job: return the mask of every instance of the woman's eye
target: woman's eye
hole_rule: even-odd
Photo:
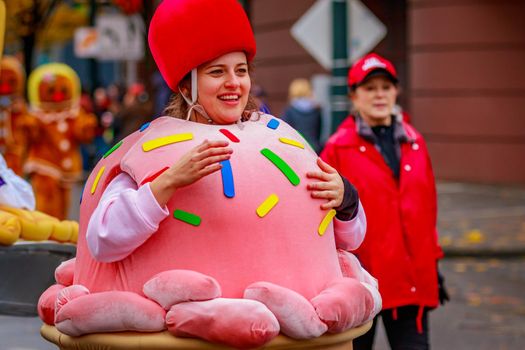
[[[215,75],[217,75],[222,73],[222,70],[218,69],[216,69],[211,71],[208,73]]]
[[[237,69],[237,72],[242,74],[246,74],[248,71],[248,69],[246,68],[241,68]]]

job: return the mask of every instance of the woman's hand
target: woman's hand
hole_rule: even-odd
[[[311,191],[312,198],[327,199],[327,202],[321,205],[321,209],[325,210],[332,209],[339,207],[342,203],[344,195],[344,184],[342,179],[338,172],[332,167],[326,163],[319,157],[316,162],[321,169],[321,171],[313,171],[306,174],[308,178],[321,180],[317,182],[312,182],[307,185],[307,189]]]
[[[187,186],[210,174],[220,170],[222,166],[219,162],[230,159],[233,150],[228,147],[228,141],[210,141],[206,140],[188,152],[172,166],[150,183],[150,187],[153,194],[161,207],[165,206],[174,193],[176,189]]]

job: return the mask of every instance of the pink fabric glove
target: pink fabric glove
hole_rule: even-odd
[[[146,296],[161,305],[164,309],[169,310],[171,306],[182,302],[191,301],[202,301],[217,298],[221,296],[221,290],[219,285],[216,280],[208,276],[195,271],[187,270],[170,270],[158,274],[144,284],[143,291]]]
[[[256,301],[243,299],[233,299],[219,298],[213,300],[197,302],[187,302],[174,305],[167,314],[166,321],[169,331],[176,336],[202,338],[211,342],[224,344],[236,348],[257,348],[268,342],[279,334],[279,324],[276,318],[265,305]]]
[[[111,291],[107,292],[94,293],[77,298],[64,305],[56,315],[55,322],[57,329],[61,332],[71,336],[78,336],[89,333],[108,332],[130,331],[147,332],[157,332],[165,329],[165,311],[156,303],[135,293],[119,291]]]
[[[306,339],[318,337],[327,331],[328,327],[320,319],[311,303],[300,294],[292,290],[267,282],[256,282],[247,287],[244,293],[244,298],[249,299],[256,300],[266,305],[271,312],[275,315],[279,323],[282,333],[292,338],[299,339]]]
[[[74,273],[75,267],[76,257],[68,260],[61,263],[55,270],[55,278],[56,282],[65,286],[69,286],[73,284]]]
[[[65,286],[59,284],[55,284],[50,286],[47,290],[43,292],[38,301],[37,308],[38,314],[42,321],[49,325],[55,325],[55,302],[57,295]]]

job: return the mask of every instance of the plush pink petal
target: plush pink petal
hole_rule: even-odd
[[[55,270],[55,278],[56,282],[65,286],[69,286],[73,284],[73,282],[75,267],[76,257],[68,260],[61,263]]]
[[[174,305],[167,314],[166,319],[168,330],[176,336],[201,338],[211,342],[224,344],[237,348],[258,348],[272,339],[279,334],[279,324],[276,318],[265,305],[254,300],[218,298],[212,300],[196,302],[185,302]]]
[[[88,333],[107,332],[129,331],[152,332],[162,331],[164,329],[165,311],[156,303],[135,293],[119,291],[111,291],[107,292],[94,293],[77,298],[64,305],[57,314],[55,322],[57,329],[61,332],[71,336],[77,336]]]
[[[349,252],[339,249],[338,250],[338,256],[339,262],[343,276],[357,279],[358,281],[367,283],[377,289],[378,285],[377,279],[375,278],[362,267],[359,261],[355,255]]]
[[[339,333],[364,323],[368,320],[375,309],[374,300],[369,290],[360,282],[352,278],[341,278],[330,283],[326,289],[322,291],[319,295],[310,300],[320,318],[324,322],[328,325],[328,332],[333,333]]]
[[[63,306],[72,300],[82,296],[84,296],[90,293],[88,289],[81,285],[71,285],[59,291],[56,298],[55,303],[55,314],[58,313]]]
[[[38,314],[41,319],[47,324],[54,325],[55,315],[55,302],[57,295],[65,286],[59,284],[55,284],[50,286],[47,290],[43,292],[38,301],[37,308]]]
[[[279,322],[280,328],[282,333],[290,337],[298,339],[307,339],[317,337],[326,332],[328,327],[319,318],[313,306],[308,300],[298,293],[292,290],[267,282],[256,282],[247,287],[244,293],[244,298],[249,299],[256,300],[267,306],[270,311],[274,314]]]
[[[164,309],[168,310],[171,306],[181,302],[192,301],[202,301],[217,298],[221,296],[221,290],[219,285],[216,280],[211,277],[195,271],[185,270],[170,270],[158,274],[144,284],[143,291],[146,296],[160,304]]]

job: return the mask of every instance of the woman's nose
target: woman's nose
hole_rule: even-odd
[[[229,88],[235,88],[239,86],[240,84],[239,79],[235,73],[229,73],[227,77],[227,79],[225,83],[225,86]]]

